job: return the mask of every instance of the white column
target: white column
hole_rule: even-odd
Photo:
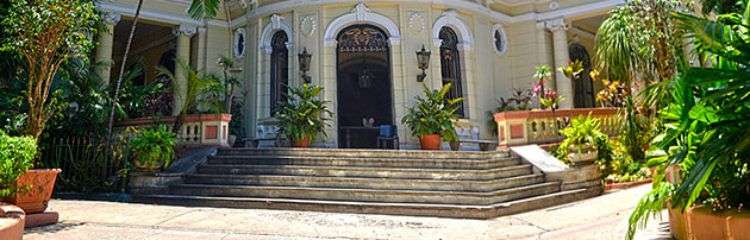
[[[556,69],[569,63],[569,55],[567,33],[568,26],[567,25],[564,18],[557,18],[545,22],[546,28],[552,32],[553,38],[554,58],[555,66],[552,68],[555,73],[555,77],[557,92],[563,99],[560,104],[560,108],[566,109],[567,108],[573,108],[574,93],[573,88],[573,82]]]
[[[196,57],[197,61],[195,64],[197,69],[200,71],[207,71],[207,65],[208,60],[207,55],[207,27],[203,26],[197,29],[198,38],[197,36],[198,45],[196,53],[197,55]]]
[[[101,79],[103,83],[108,84],[110,83],[111,70],[113,63],[112,59],[114,30],[115,26],[119,21],[122,15],[110,13],[105,13],[102,17],[104,21],[105,27],[99,34],[98,39],[98,46],[96,50],[96,54],[95,59],[96,63],[102,63],[102,66],[96,69],[96,73]]]
[[[196,26],[185,24],[183,24],[174,29],[174,34],[177,35],[177,39],[176,60],[178,63],[174,73],[176,80],[175,84],[177,87],[174,93],[174,99],[175,105],[173,108],[173,115],[176,116],[181,112],[187,93],[187,74],[181,65],[184,64],[189,66],[190,54],[190,39],[192,35],[196,33]]]

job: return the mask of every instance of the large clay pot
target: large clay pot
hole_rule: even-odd
[[[304,148],[308,148],[311,144],[311,137],[307,136],[304,137],[300,139],[294,139],[293,142],[293,147]]]
[[[44,212],[52,195],[57,175],[63,170],[60,169],[37,169],[33,170],[29,170],[18,178],[17,185],[21,190],[13,197],[7,199],[7,201],[23,209],[26,214],[32,214]]]
[[[750,240],[750,228],[746,227],[750,224],[750,212],[732,210],[721,212],[713,212],[709,207],[696,207],[682,213],[679,209],[670,209],[670,225],[673,235],[676,240],[691,240],[716,239]]]
[[[422,151],[423,150],[440,150],[441,148],[441,136],[438,134],[429,134],[431,135],[426,135],[420,136],[420,141]]]

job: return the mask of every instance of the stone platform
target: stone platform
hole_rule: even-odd
[[[151,190],[138,188],[140,192],[133,192],[134,201],[146,203],[220,207],[307,210],[329,212],[364,213],[486,219],[575,201],[597,195],[602,192],[601,186],[583,185],[572,188],[567,186],[558,178],[550,179],[539,169],[507,151],[487,152],[410,151],[320,149],[219,149],[215,156],[211,156],[192,171],[182,175],[175,180],[174,176],[162,186],[152,186]],[[154,183],[159,181],[143,181]]]

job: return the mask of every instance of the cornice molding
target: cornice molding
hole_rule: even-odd
[[[626,0],[604,0],[599,2],[558,9],[553,11],[539,13],[533,12],[512,16],[499,12],[493,10],[479,3],[469,1],[445,0],[382,0],[382,2],[389,2],[402,3],[407,2],[416,3],[441,5],[455,9],[469,11],[482,14],[496,21],[507,23],[511,23],[529,21],[541,21],[556,18],[563,16],[567,18],[575,17],[583,15],[592,15],[605,13],[616,6],[624,4]],[[311,6],[327,4],[346,3],[352,3],[352,0],[290,0],[261,6],[245,14],[246,19],[258,18],[304,6]]]

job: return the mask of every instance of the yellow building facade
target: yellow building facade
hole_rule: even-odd
[[[423,83],[430,88],[438,88],[449,81],[454,87],[453,96],[465,98],[461,111],[465,128],[458,129],[464,138],[492,139],[497,137],[490,130],[488,113],[497,109],[499,97],[509,97],[514,89],[530,89],[535,80],[532,76],[537,65],[561,66],[573,60],[592,61],[596,31],[610,9],[621,4],[622,0],[340,0],[278,0],[230,1],[231,13],[206,21],[190,19],[186,14],[189,0],[146,0],[142,13],[144,25],[133,49],[144,59],[146,82],[151,75],[149,67],[165,62],[153,60],[173,56],[189,63],[196,68],[208,72],[220,72],[216,59],[221,55],[234,57],[239,63],[242,85],[236,92],[243,97],[243,126],[247,131],[245,138],[262,138],[274,131],[272,117],[275,103],[284,99],[285,88],[304,83],[298,55],[305,50],[311,55],[308,75],[312,83],[324,87],[323,97],[335,115],[325,138],[318,139],[318,145],[333,147],[350,147],[361,135],[351,133],[380,125],[396,125],[402,143],[408,146],[418,142],[399,121],[423,90],[417,76],[423,73],[418,67],[417,52],[423,49],[432,53]],[[123,32],[135,11],[136,0],[118,0],[99,3],[99,9],[105,14],[109,32],[100,33],[96,59],[102,61],[118,59],[118,48],[127,36]],[[549,84],[564,97],[561,108],[594,107],[594,94],[599,84],[587,79],[572,81],[557,73]],[[101,75],[111,79],[113,70],[103,68]]]

